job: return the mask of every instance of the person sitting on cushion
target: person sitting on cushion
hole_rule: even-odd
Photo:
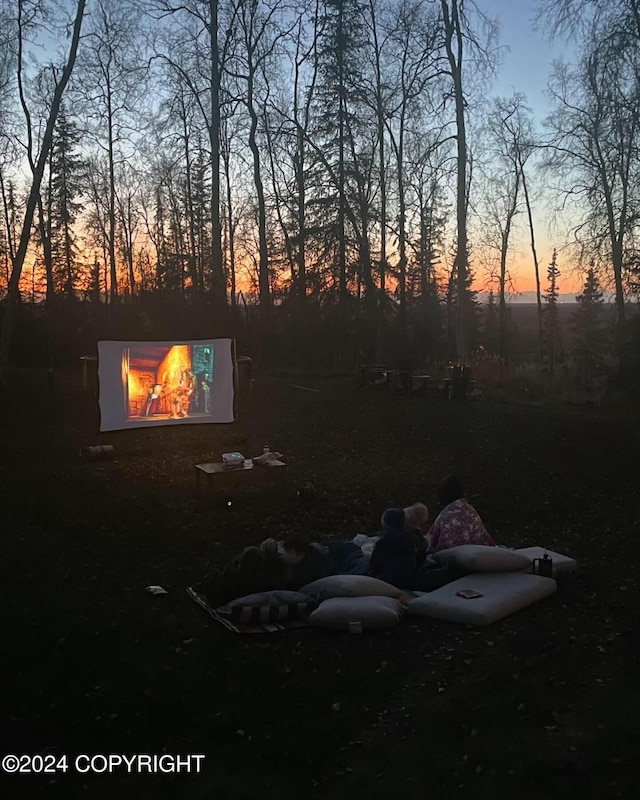
[[[418,502],[404,508],[405,520],[405,527],[413,536],[416,548],[417,564],[422,564],[425,560],[427,548],[426,532],[428,528],[429,511],[425,504]]]
[[[337,574],[367,575],[371,573],[371,557],[377,543],[386,534],[383,530],[372,535],[360,534],[350,540],[335,540],[326,542],[324,546],[318,545],[324,549],[333,563]],[[402,530],[413,543],[417,552],[419,563],[425,560],[426,549],[425,532],[427,528],[428,518],[428,509],[423,503],[416,503],[404,509],[404,523]],[[401,509],[395,509],[387,515],[385,524],[389,527],[389,523],[393,524],[393,517],[395,512],[401,512]],[[377,558],[382,559],[382,553],[389,543],[389,537],[386,542],[379,550]],[[400,513],[396,513],[396,518],[399,523]],[[378,564],[374,560],[374,568],[378,569]]]
[[[458,478],[454,475],[450,475],[443,481],[438,489],[438,498],[443,508],[436,518],[428,534],[428,554],[461,545],[469,544],[495,546],[495,542],[488,533],[478,513],[465,498],[462,486]]]
[[[421,542],[420,547],[425,550],[424,534],[422,532],[428,518],[428,509],[422,504],[413,504],[419,508],[411,507],[404,509],[388,509],[383,516],[383,536],[376,544],[371,561],[373,569],[368,573],[401,589],[430,592],[466,574],[466,572],[447,566],[427,564],[419,567],[420,556],[415,544],[418,537]]]
[[[407,582],[416,568],[416,549],[414,533],[406,528],[406,517],[403,509],[395,508],[389,508],[383,514],[381,520],[383,535],[376,543],[371,556],[369,574],[395,586],[408,586]]]

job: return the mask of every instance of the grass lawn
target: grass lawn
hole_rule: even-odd
[[[83,389],[79,369],[57,375],[53,393],[41,372],[15,373],[1,386],[4,628],[2,753],[68,755],[68,772],[12,776],[1,798],[90,798],[97,800],[139,798],[391,798],[633,798],[638,794],[640,607],[638,580],[640,519],[638,414],[632,410],[551,408],[486,400],[450,403],[439,394],[410,396],[357,386],[356,377],[257,375],[254,390],[238,399],[238,425],[172,427],[99,434],[94,386]],[[435,511],[436,483],[451,470],[457,472],[495,540],[510,546],[544,545],[577,558],[581,572],[560,581],[556,595],[483,629],[408,617],[392,632],[352,635],[310,629],[260,636],[238,636],[216,624],[186,596],[185,587],[200,580],[209,563],[222,563],[244,546],[299,530],[323,540],[374,531],[384,507],[423,500]],[[196,494],[193,465],[231,449],[255,456],[265,443],[285,454],[288,465],[284,488],[242,479],[233,490],[230,509],[222,501],[227,491]],[[77,754],[163,754],[204,754],[200,773],[129,775],[123,766],[102,774],[80,773],[73,766]],[[87,463],[78,455],[83,445],[113,444],[114,459]],[[317,499],[301,500],[294,491],[301,480],[314,480]],[[144,590],[150,584],[161,584],[169,594],[155,597]]]

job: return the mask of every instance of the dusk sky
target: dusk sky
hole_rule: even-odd
[[[538,0],[475,0],[477,7],[489,17],[497,20],[500,25],[499,42],[502,62],[496,78],[487,90],[487,98],[512,95],[516,91],[526,95],[528,105],[533,110],[535,126],[541,131],[543,121],[550,109],[545,93],[553,61],[561,58],[572,59],[573,47],[561,38],[551,40],[548,34],[548,26],[536,31],[534,21]],[[546,272],[554,245],[559,249],[558,263],[561,272],[560,287],[562,292],[579,292],[583,281],[581,275],[570,274],[572,263],[568,255],[561,251],[565,241],[560,225],[552,238],[550,231],[550,202],[538,194],[534,203],[537,246],[543,290],[546,288]],[[522,213],[516,219],[511,242],[509,265],[516,292],[528,292],[535,289],[526,215]],[[481,290],[488,289],[482,266],[476,269],[476,287]],[[535,193],[537,183],[532,172],[529,188]]]
[[[547,31],[534,29],[536,0],[479,0],[478,7],[486,13],[500,22],[500,43],[506,48],[503,52],[503,61],[495,88],[497,93],[508,94],[514,90],[525,93],[539,121],[545,117],[548,106],[544,92],[553,60],[565,57],[571,58],[573,47],[560,38],[550,41]]]
[[[500,24],[500,44],[502,48],[502,63],[497,77],[490,90],[491,95],[510,96],[514,91],[526,94],[528,104],[533,111],[536,126],[539,130],[550,108],[545,92],[553,61],[560,59],[572,60],[574,53],[573,45],[560,38],[551,41],[546,29],[536,30],[534,24],[537,2],[533,0],[477,0],[478,8],[490,17],[498,20]],[[528,232],[524,215],[518,219],[513,245],[512,271],[518,291],[529,291],[535,288]],[[536,208],[536,234],[543,290],[546,286],[546,271],[554,245],[561,249],[563,243],[560,230],[557,239],[551,240],[549,230],[549,216],[545,203],[543,208]],[[582,284],[582,277],[569,275],[568,255],[564,262],[562,252],[559,257],[560,272],[566,269],[561,278],[561,290],[565,292],[579,291]]]

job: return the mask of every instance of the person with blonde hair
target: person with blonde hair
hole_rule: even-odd
[[[383,536],[378,540],[372,553],[370,574],[401,589],[430,592],[464,575],[467,572],[448,565],[443,566],[433,563],[425,563],[427,552],[427,541],[425,537],[429,516],[428,508],[422,503],[415,503],[403,509],[387,509],[382,516]]]
[[[413,536],[416,552],[416,559],[418,566],[424,563],[426,557],[428,544],[426,535],[429,525],[429,512],[428,508],[424,503],[416,502],[409,506],[404,508],[405,522],[405,527]]]
[[[419,501],[409,506],[404,508],[405,522],[406,528],[422,532],[424,534],[428,527],[429,512],[427,506]]]

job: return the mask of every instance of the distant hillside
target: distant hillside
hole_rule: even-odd
[[[509,296],[507,302],[512,305],[531,304],[535,305],[537,301],[535,291],[528,291]],[[576,304],[576,293],[560,293],[558,297],[559,304]],[[478,292],[478,298],[481,303],[486,303],[488,298],[489,292]],[[604,293],[605,303],[613,302],[613,296],[609,293]]]
[[[536,353],[538,344],[538,327],[537,304],[533,303],[511,302],[509,306],[510,323],[509,328],[509,341],[512,348],[511,356],[516,358]],[[566,302],[558,305],[558,314],[560,329],[561,343],[564,350],[569,351],[574,347],[575,339],[573,331],[573,322],[572,318],[579,305],[575,302]],[[602,317],[604,332],[612,332],[615,322],[615,308],[614,304],[604,303]],[[637,313],[637,306],[634,306],[632,313]]]

